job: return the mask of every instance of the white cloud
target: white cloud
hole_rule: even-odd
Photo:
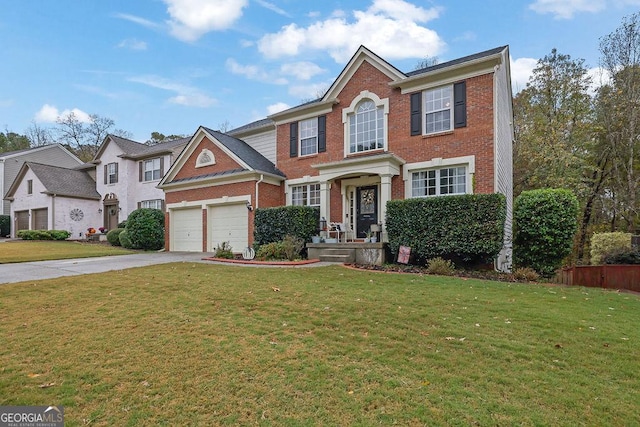
[[[149,75],[138,76],[127,79],[132,82],[139,83],[152,87],[176,93],[176,95],[168,99],[168,102],[180,105],[204,108],[215,104],[217,100],[203,93],[199,90],[191,86],[172,81],[158,76]]]
[[[288,104],[281,102],[278,103],[270,105],[267,107],[268,115],[274,114],[287,109],[291,108]]]
[[[263,0],[255,0],[259,5],[265,8],[283,16],[290,17],[290,14],[284,10],[280,8],[274,4]]]
[[[68,117],[72,112],[78,121],[85,123],[91,123],[92,120],[89,114],[77,108],[70,109],[66,109],[60,112],[56,107],[48,104],[44,104],[41,108],[35,115],[34,120],[37,122],[51,123],[55,123],[58,119]]]
[[[294,77],[299,80],[308,80],[317,75],[325,72],[326,70],[311,62],[305,61],[301,61],[303,62],[298,62],[283,64],[280,69],[281,73],[285,75],[295,76]]]
[[[607,5],[606,0],[536,0],[535,2],[529,5],[529,8],[540,14],[550,13],[554,15],[555,19],[571,19],[575,13],[585,12],[594,13],[604,10]]]
[[[383,57],[389,59],[420,58],[427,56],[436,56],[444,50],[445,44],[436,32],[418,24],[437,18],[440,12],[439,8],[424,9],[402,0],[375,0],[367,11],[353,11],[353,21],[348,20],[341,11],[334,11],[333,16],[323,21],[318,21],[307,27],[300,27],[296,24],[287,25],[278,32],[266,35],[259,40],[258,47],[261,53],[270,58],[278,58],[284,56],[295,56],[303,51],[316,50],[326,50],[337,63],[345,63],[361,44],[366,46]]]
[[[146,50],[147,48],[147,44],[146,42],[135,39],[126,39],[121,41],[118,45],[119,48],[124,48],[132,50]]]
[[[117,18],[126,20],[137,24],[147,28],[155,29],[160,27],[160,25],[152,21],[133,15],[121,13],[118,13],[114,15]]]
[[[280,85],[283,85],[288,83],[287,79],[281,77],[277,77],[269,73],[259,66],[253,65],[242,65],[230,57],[225,63],[227,70],[236,75],[242,75],[249,79],[269,83]]]
[[[512,88],[513,92],[516,93],[524,89],[537,65],[538,61],[537,59],[529,58],[523,58],[513,59],[512,57],[510,65]]]
[[[294,85],[290,86],[288,91],[289,95],[294,96],[302,100],[317,99],[323,96],[330,86],[331,86],[332,82],[321,82],[304,85]]]
[[[169,24],[171,34],[181,40],[190,42],[196,40],[208,32],[229,29],[242,15],[242,11],[248,4],[248,0],[218,0],[214,2],[210,0],[163,0],[168,6],[167,10],[170,16]]]

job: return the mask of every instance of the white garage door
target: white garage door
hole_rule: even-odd
[[[171,234],[171,251],[178,251],[202,252],[202,242],[203,238],[202,229],[202,209],[199,207],[194,209],[174,210],[171,213],[171,222],[170,226]]]
[[[209,230],[211,230],[209,241],[209,249],[212,253],[223,242],[229,242],[232,251],[238,253],[243,251],[248,245],[248,211],[245,204],[233,204],[231,205],[226,205],[210,207],[208,217]]]

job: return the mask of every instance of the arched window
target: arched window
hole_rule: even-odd
[[[343,110],[343,122],[345,123],[346,149],[346,154],[352,154],[376,150],[386,150],[387,129],[388,99],[381,99],[371,92],[363,91],[359,96],[354,99],[349,107]]]

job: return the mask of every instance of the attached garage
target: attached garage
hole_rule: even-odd
[[[48,211],[47,207],[42,209],[36,209],[32,210],[33,220],[33,229],[38,230],[48,230]]]
[[[170,214],[170,226],[171,234],[170,238],[171,246],[171,251],[195,252],[202,252],[203,233],[202,220],[202,209],[198,207],[196,208],[172,210]]]
[[[29,223],[29,212],[25,210],[26,211],[17,211],[14,213],[15,217],[15,229],[14,231],[16,232],[20,230],[27,230],[30,228]]]
[[[232,251],[238,253],[243,251],[248,245],[248,210],[245,203],[240,204],[233,204],[213,206],[209,207],[208,214],[208,229],[210,230],[208,239],[209,247],[209,251],[214,252],[218,246],[224,242],[229,242]]]

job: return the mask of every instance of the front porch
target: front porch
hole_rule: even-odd
[[[324,262],[347,263],[378,265],[382,265],[389,261],[387,259],[387,243],[381,242],[372,243],[352,242],[341,242],[339,243],[307,243],[308,255],[308,259],[319,259]]]

